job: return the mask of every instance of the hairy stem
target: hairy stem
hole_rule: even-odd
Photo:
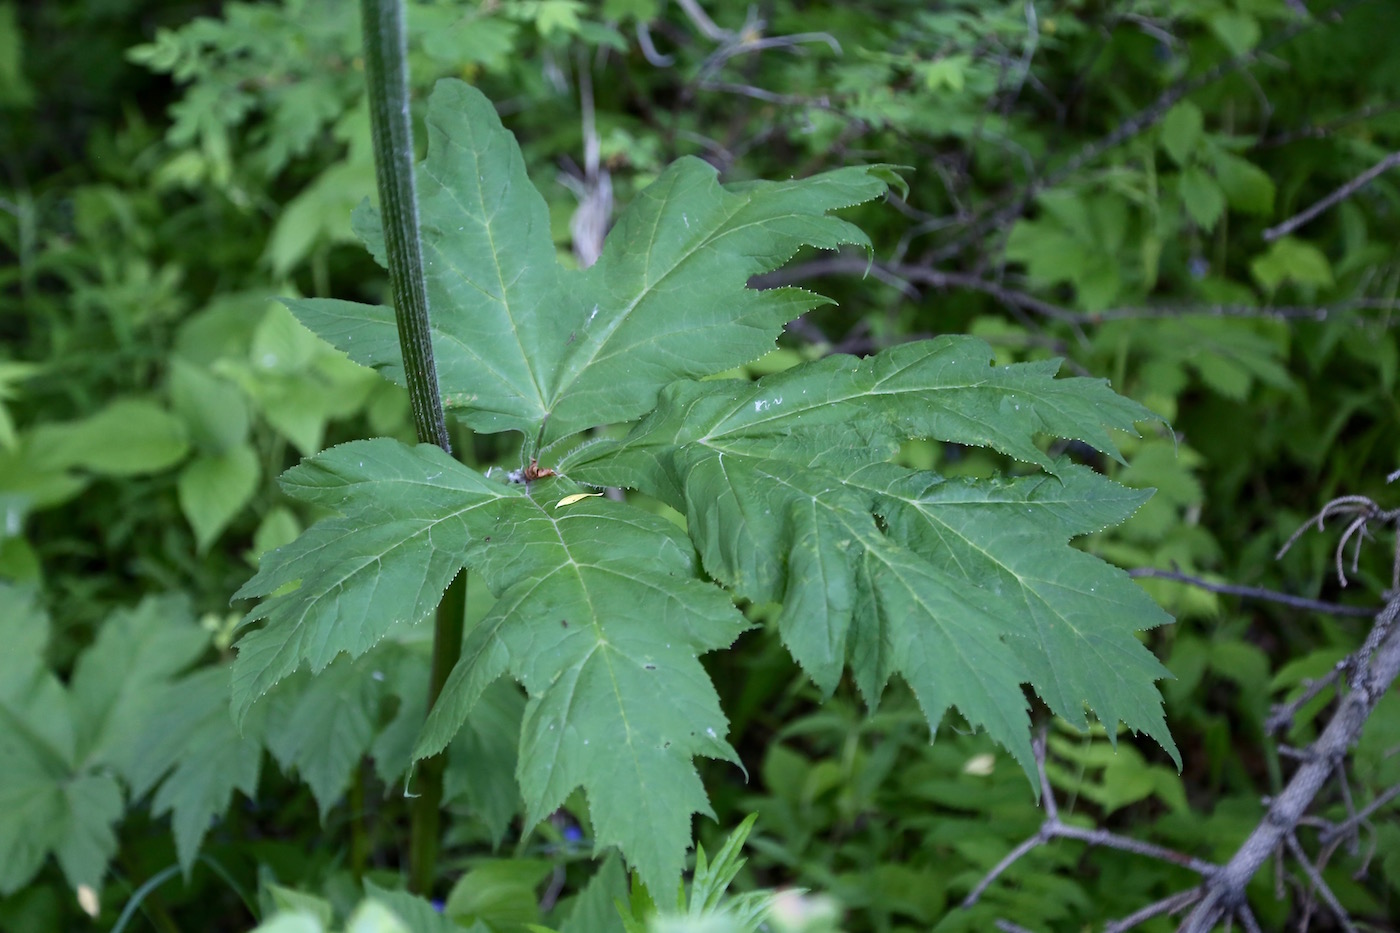
[[[411,813],[409,889],[426,896],[430,894],[434,880],[440,837],[440,815],[443,793],[443,781],[448,751],[444,749],[422,763],[418,775]],[[465,616],[467,573],[464,569],[448,587],[438,608],[431,669],[428,708],[432,708],[460,654]]]
[[[401,0],[362,0],[362,19],[365,38],[366,76],[377,178],[389,274],[414,423],[419,440],[439,446],[450,453],[451,446],[441,403],[431,340],[429,308],[421,254],[413,163],[414,155],[409,110],[404,20],[405,15]]]
[[[415,430],[420,441],[434,444],[451,454],[451,446],[440,397],[431,339],[429,307],[422,260],[413,165],[414,156],[409,108],[404,9],[401,0],[361,0],[367,86],[377,178],[391,287]],[[410,888],[420,894],[430,894],[435,875],[445,753],[427,761],[421,769],[411,814]],[[436,612],[429,709],[460,652],[465,598],[465,572],[449,588]]]

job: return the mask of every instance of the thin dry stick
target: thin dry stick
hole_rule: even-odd
[[[984,293],[1010,307],[1019,308],[1048,319],[1079,325],[1092,325],[1115,320],[1138,319],[1168,319],[1194,315],[1282,320],[1300,319],[1320,321],[1345,311],[1362,310],[1400,310],[1400,299],[1357,299],[1316,307],[1292,306],[1263,307],[1248,305],[1189,305],[1115,308],[1094,312],[1081,312],[1055,304],[976,275],[942,271],[911,263],[880,261],[871,264],[865,256],[837,255],[807,262],[754,278],[753,285],[759,288],[773,287],[828,275],[876,275],[908,292],[909,282],[939,288],[963,288]]]
[[[1400,594],[1393,593],[1377,617],[1377,625],[1388,629],[1388,635],[1355,679],[1355,688],[1340,701],[1337,710],[1320,737],[1308,748],[1306,758],[1283,791],[1270,802],[1268,813],[1229,862],[1204,880],[1206,894],[1179,929],[1179,933],[1208,933],[1222,920],[1235,914],[1245,902],[1245,887],[1263,865],[1302,821],[1308,806],[1345,757],[1374,708],[1400,672],[1400,628],[1393,624],[1400,615]]]
[[[1344,184],[1310,207],[1279,224],[1265,230],[1262,235],[1265,242],[1271,242],[1290,233],[1309,222],[1338,203],[1350,197],[1377,177],[1390,169],[1400,165],[1400,151],[1392,153],[1372,167]]]
[[[1349,124],[1367,120],[1375,116],[1383,115],[1400,107],[1400,101],[1388,100],[1377,103],[1370,104],[1322,122],[1309,124],[1265,138],[1255,144],[1255,149],[1266,149],[1281,146],[1302,139],[1318,139],[1325,138],[1332,132]]]
[[[1323,878],[1320,872],[1297,841],[1296,833],[1289,832],[1285,840],[1288,850],[1292,853],[1307,875],[1314,888],[1332,911],[1339,924],[1346,933],[1356,933],[1356,928],[1351,922],[1347,913]]]
[[[565,174],[560,181],[575,194],[580,204],[569,221],[574,253],[581,268],[587,268],[594,264],[601,254],[613,209],[613,192],[610,173],[600,164],[600,140],[596,130],[591,70],[585,54],[578,55],[579,88],[584,146],[584,166],[581,179]]]
[[[1026,928],[1013,923],[1009,921],[999,919],[995,922],[996,928],[1003,933],[1033,933]]]
[[[1266,734],[1276,736],[1290,728],[1298,711],[1327,689],[1337,684],[1346,666],[1346,661],[1341,661],[1326,675],[1317,679],[1304,682],[1304,691],[1292,701],[1278,705],[1265,720],[1264,727]]]
[[[1176,893],[1144,907],[1122,919],[1106,924],[1104,933],[1123,933],[1155,917],[1165,914],[1174,914],[1190,906],[1204,895],[1198,886]]]
[[[1349,606],[1294,596],[1289,594],[1257,587],[1216,583],[1175,571],[1162,570],[1155,568],[1136,568],[1128,571],[1130,576],[1137,578],[1154,578],[1171,580],[1188,584],[1211,592],[1276,602],[1299,609],[1337,615],[1356,616],[1374,616],[1374,609],[1365,607]]]
[[[989,886],[1017,861],[1032,850],[1057,838],[1071,839],[1084,842],[1090,845],[1116,849],[1166,861],[1206,876],[1217,870],[1217,866],[1171,849],[1123,836],[1104,830],[1092,830],[1066,824],[1061,821],[1056,801],[1045,770],[1046,740],[1043,730],[1033,741],[1034,758],[1041,785],[1041,794],[1047,815],[1036,833],[1024,840],[993,867],[964,898],[962,905],[965,909],[974,905]]]
[[[1347,586],[1344,564],[1344,549],[1349,540],[1356,538],[1356,548],[1353,558],[1353,573],[1357,572],[1356,567],[1361,543],[1370,536],[1368,524],[1373,523],[1393,526],[1400,532],[1400,509],[1384,510],[1370,498],[1362,495],[1349,495],[1335,498],[1326,504],[1319,513],[1302,524],[1287,540],[1277,553],[1276,558],[1281,558],[1308,528],[1315,523],[1319,531],[1323,529],[1326,519],[1336,515],[1352,515],[1357,516],[1347,526],[1335,550],[1334,557],[1339,580],[1342,586]],[[1392,566],[1391,594],[1400,589],[1400,547],[1397,547]]]
[[[715,24],[695,0],[676,0],[687,16],[706,37],[714,41],[718,41],[728,38],[731,34]]]
[[[1353,832],[1373,814],[1378,810],[1400,796],[1400,786],[1394,786],[1379,794],[1372,802],[1355,813],[1344,822],[1332,825],[1321,832],[1319,836],[1319,841],[1325,844]]]
[[[670,68],[674,63],[674,56],[663,54],[656,50],[648,25],[638,20],[636,27],[636,34],[639,46],[648,63],[657,68]]]

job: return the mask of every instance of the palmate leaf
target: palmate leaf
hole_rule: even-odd
[[[556,478],[524,486],[491,482],[429,444],[412,447],[380,438],[333,447],[288,472],[283,485],[290,496],[338,510],[292,544],[271,553],[244,592],[266,593],[300,579],[300,587],[265,600],[248,615],[269,622],[243,638],[233,674],[234,708],[245,711],[270,685],[305,662],[320,670],[341,651],[359,656],[397,625],[415,623],[435,605],[448,581],[464,565],[478,572],[498,602],[485,619],[468,634],[462,657],[424,729],[416,754],[430,755],[450,743],[486,687],[508,671],[528,690],[517,774],[532,822],[545,817],[579,785],[587,789],[597,841],[619,846],[651,882],[668,890],[679,878],[694,812],[711,812],[692,760],[697,755],[736,760],[724,737],[728,726],[697,655],[731,644],[747,624],[724,591],[698,578],[693,546],[673,524],[635,507],[595,497],[559,505],[580,487]]]
[[[923,437],[992,448],[1051,471],[1055,462],[1033,443],[1037,434],[1078,440],[1119,458],[1108,428],[1134,432],[1137,420],[1160,420],[1147,409],[1112,392],[1105,380],[1086,378],[1054,379],[1060,362],[1053,360],[994,367],[990,348],[977,338],[949,336],[897,346],[863,360],[838,354],[757,381],[678,382],[667,389],[655,411],[627,437],[625,458],[609,455],[609,463],[628,462],[657,449],[695,443],[732,453],[761,453],[796,440],[800,449],[823,450],[833,438],[866,452],[860,460],[887,460],[895,443],[904,438]],[[594,448],[585,459],[565,457],[565,466],[597,459],[607,448]]]
[[[357,764],[364,756],[373,741],[381,685],[373,676],[377,653],[354,660],[341,657],[300,689],[288,691],[289,697],[276,696],[268,705],[265,744],[285,773],[296,772],[312,791],[323,819],[351,782]],[[293,679],[288,686],[300,686]]]
[[[239,595],[265,597],[246,620],[267,623],[241,640],[232,685],[238,713],[302,664],[320,672],[341,651],[358,657],[385,635],[424,620],[462,566],[477,572],[497,602],[466,637],[462,656],[417,740],[417,757],[448,747],[491,684],[508,674],[527,690],[516,772],[529,819],[538,821],[584,787],[598,844],[616,844],[654,892],[676,889],[693,814],[710,811],[693,763],[696,755],[735,760],[716,695],[697,656],[730,645],[746,624],[731,598],[781,603],[778,625],[787,647],[819,686],[830,692],[847,669],[872,704],[895,675],[910,683],[933,727],[953,708],[1031,767],[1025,683],[1070,721],[1084,725],[1086,706],[1112,727],[1121,721],[1171,748],[1154,683],[1163,673],[1136,635],[1167,618],[1121,573],[1068,545],[1072,538],[1123,520],[1142,498],[1042,450],[1045,436],[1076,440],[1117,458],[1112,433],[1154,416],[1094,379],[1056,379],[1057,361],[994,367],[985,343],[953,337],[896,347],[866,360],[836,356],[752,383],[693,381],[762,355],[784,323],[824,300],[796,289],[748,290],[749,277],[780,265],[804,245],[866,244],[862,233],[827,212],[878,196],[895,177],[884,167],[844,169],[801,181],[722,186],[705,163],[681,159],[635,200],[610,233],[598,264],[578,272],[557,265],[544,201],[531,186],[517,147],[482,95],[457,82],[441,82],[431,101],[421,211],[437,365],[446,403],[475,430],[523,432],[524,456],[559,474],[527,483],[493,483],[434,448],[381,440],[350,443],[310,458],[283,479],[288,494],[335,514],[269,557]],[[290,303],[302,322],[360,362],[404,382],[393,314],[383,307],[317,299]],[[1013,482],[945,481],[889,462],[909,437],[991,447],[1045,471]],[[642,489],[684,513],[686,531],[629,504],[578,495],[603,486]],[[624,440],[591,441],[552,461],[562,439],[596,426],[641,418]],[[377,217],[363,210],[356,223],[372,251],[383,253]]]
[[[416,754],[430,755],[448,744],[485,688],[508,670],[530,693],[523,724],[518,772],[531,824],[560,806],[575,787],[586,788],[597,842],[621,846],[649,883],[668,891],[681,873],[692,813],[712,812],[690,758],[699,755],[738,761],[724,737],[728,727],[716,694],[696,655],[730,645],[747,624],[722,590],[696,579],[692,546],[682,533],[665,520],[629,505],[593,498],[562,506],[549,505],[577,488],[557,481],[538,484],[534,498],[511,501],[500,512],[499,532],[474,566],[498,600],[493,610],[467,636],[460,661],[428,719]]]
[[[158,786],[151,803],[155,815],[170,814],[178,859],[182,869],[188,873],[213,822],[227,810],[236,789],[251,799],[255,794],[262,766],[262,724],[257,713],[238,730],[229,715],[229,666],[223,665],[200,669],[172,686],[166,694],[164,707],[150,719],[135,743],[126,776],[136,799]]]
[[[598,263],[583,271],[564,270],[556,261],[545,201],[530,183],[517,144],[484,96],[460,81],[440,81],[428,106],[429,150],[420,185],[421,225],[437,367],[445,404],[477,431],[518,430],[548,442],[600,424],[630,420],[650,410],[661,387],[678,378],[707,375],[753,360],[768,351],[786,322],[826,300],[794,287],[759,292],[745,287],[750,276],[777,268],[805,244],[827,248],[869,242],[859,229],[826,213],[878,197],[897,176],[883,166],[841,169],[799,181],[721,186],[712,167],[693,157],[674,163],[628,207],[608,236]],[[307,299],[288,303],[302,322],[355,359],[405,383],[392,309],[335,300]],[[384,258],[378,218],[366,208],[356,225],[373,253]]]
[[[135,765],[132,741],[171,695],[171,678],[200,654],[209,637],[193,621],[187,602],[179,597],[147,597],[136,608],[116,612],[102,623],[97,640],[80,654],[66,686],[44,664],[50,624],[31,591],[0,585],[0,646],[0,763],[0,895],[8,895],[26,886],[52,853],[71,885],[99,886],[117,846],[115,825],[125,812],[124,793],[116,775]]]
[[[241,721],[258,698],[305,662],[317,673],[343,651],[358,657],[392,631],[417,624],[435,609],[445,588],[462,566],[474,521],[489,521],[484,512],[500,498],[523,493],[467,470],[437,447],[381,443],[350,443],[328,450],[288,471],[279,482],[291,497],[340,513],[340,517],[316,523],[294,542],[263,557],[259,572],[234,595],[234,599],[267,596],[249,612],[243,624],[266,618],[269,624],[240,638],[233,674],[234,716]],[[290,584],[298,584],[288,592],[276,592]]]
[[[1028,719],[1019,684],[1030,682],[1057,713],[1083,726],[1085,703],[1110,726],[1122,721],[1172,749],[1153,682],[1166,674],[1134,633],[1169,620],[1124,573],[1066,545],[1070,538],[1123,521],[1145,497],[1084,469],[1052,461],[1032,442],[1039,432],[1078,439],[1117,455],[1105,427],[1129,428],[1152,413],[1113,394],[1101,380],[1055,379],[1053,364],[990,367],[990,349],[976,339],[948,337],[895,348],[865,360],[835,356],[753,382],[677,383],[663,393],[659,407],[621,442],[586,445],[562,460],[558,469],[583,482],[623,484],[654,494],[685,514],[707,572],[749,600],[782,603],[778,624],[786,644],[817,684],[829,692],[848,664],[865,696],[875,701],[894,672],[910,683],[933,726],[952,705],[1008,748],[1029,768]],[[1060,473],[1007,484],[949,482],[887,463],[899,439],[921,437],[990,446]]]
[[[1150,736],[1180,762],[1165,722],[1155,682],[1169,673],[1135,637],[1136,632],[1171,620],[1124,572],[1066,544],[1069,538],[1116,525],[1134,513],[1151,493],[1120,486],[1085,468],[1060,465],[1056,477],[1032,476],[1008,482],[948,480],[880,464],[862,469],[846,481],[876,493],[876,509],[887,524],[889,536],[970,585],[993,592],[1010,603],[1004,621],[1011,623],[1007,642],[1024,666],[1027,680],[1055,712],[1080,729],[1088,726],[1082,711],[1086,704],[1117,738],[1113,725],[1120,721]]]

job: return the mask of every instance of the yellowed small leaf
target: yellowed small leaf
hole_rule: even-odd
[[[564,497],[556,503],[555,508],[558,508],[573,504],[590,497],[601,496],[601,492],[585,493],[572,494]]]

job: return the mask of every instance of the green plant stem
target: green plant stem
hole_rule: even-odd
[[[440,397],[431,339],[429,307],[420,246],[407,73],[404,10],[401,0],[362,0],[366,76],[377,180],[391,288],[415,427],[419,440],[452,451]]]
[[[449,750],[445,749],[421,763],[411,812],[409,889],[428,897],[433,885],[440,838],[440,816],[443,793],[443,779]],[[429,691],[428,710],[433,707],[459,655],[462,641],[466,602],[467,573],[464,569],[448,587],[438,607]]]
[[[180,873],[179,864],[170,866],[148,879],[134,891],[112,928],[112,933],[122,933],[138,910],[144,909],[151,925],[169,933],[178,933],[179,929],[165,908],[156,902],[154,893],[157,888]]]
[[[404,9],[401,0],[361,0],[367,87],[386,252],[404,367],[417,436],[421,442],[433,443],[451,454],[451,445],[441,402],[431,339],[429,306],[423,269],[413,168],[412,130],[410,121]],[[446,752],[423,763],[411,814],[410,889],[428,895],[434,882],[439,841],[439,812]],[[429,698],[430,710],[460,653],[465,605],[465,570],[449,587],[436,613]]]
[[[161,933],[179,933],[179,926],[171,915],[163,897],[158,893],[158,888],[177,873],[180,866],[176,865],[166,869],[149,878],[135,891],[120,916],[115,930],[121,930],[138,909],[142,911],[151,926]],[[120,857],[120,862],[123,868],[134,877],[135,861],[125,851]]]

